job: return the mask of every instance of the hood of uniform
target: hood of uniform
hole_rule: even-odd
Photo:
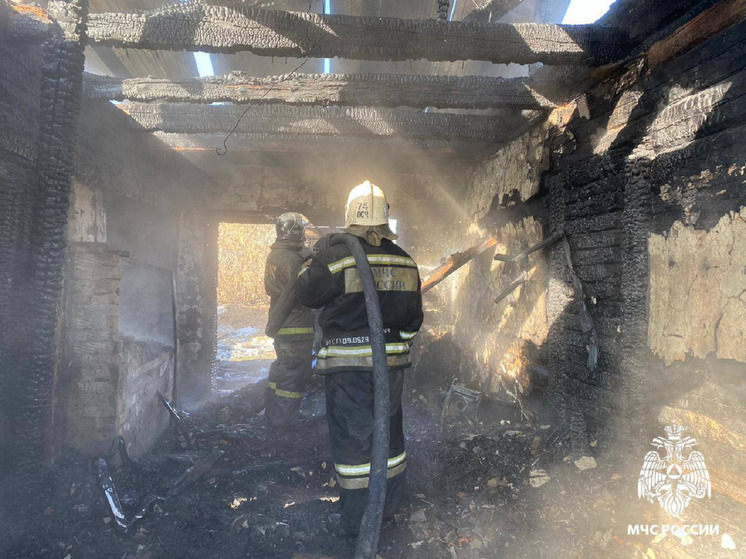
[[[370,246],[380,246],[383,239],[388,239],[394,241],[398,239],[398,237],[390,228],[388,224],[387,224],[373,226],[351,225],[345,228],[344,231],[354,236],[364,239]]]

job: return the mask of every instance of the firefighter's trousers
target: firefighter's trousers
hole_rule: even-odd
[[[356,371],[325,374],[327,418],[332,453],[340,491],[340,501],[342,508],[342,526],[349,534],[357,534],[367,500],[374,427],[373,412],[373,373]],[[403,432],[401,399],[403,387],[403,371],[390,372],[390,436],[386,499],[383,519],[390,519],[404,501],[406,460],[405,443]]]
[[[276,339],[274,345],[277,357],[270,367],[268,388],[265,413],[268,423],[274,427],[283,427],[295,423],[299,418],[299,409],[306,385],[311,375],[312,354],[311,353],[313,339],[289,340]]]

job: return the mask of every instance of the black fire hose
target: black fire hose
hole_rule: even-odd
[[[350,234],[335,234],[329,241],[329,245],[346,244],[355,260],[362,285],[368,320],[373,361],[374,405],[374,429],[368,497],[358,536],[354,559],[374,559],[377,551],[386,493],[389,444],[390,389],[383,324],[379,297],[368,259],[358,239]],[[277,333],[289,316],[296,303],[297,276],[290,281],[285,287],[269,318],[265,331],[266,335],[272,337]]]
[[[383,324],[380,302],[377,289],[367,257],[358,239],[350,234],[339,234],[331,238],[330,245],[345,243],[355,260],[362,284],[368,320],[370,341],[372,349],[374,394],[374,426],[370,476],[367,503],[361,523],[354,558],[359,559],[374,559],[376,555],[386,494],[387,474],[387,465],[389,450],[389,417],[390,411],[389,380]]]

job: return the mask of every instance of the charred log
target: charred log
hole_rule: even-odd
[[[300,13],[188,3],[171,5],[157,10],[139,13],[97,13],[90,16],[88,35],[93,43],[129,48],[143,48],[173,50],[190,50],[220,53],[247,51],[266,56],[275,56],[388,60],[425,59],[435,61],[482,60],[498,63],[536,63],[570,65],[607,63],[622,56],[627,48],[627,40],[618,30],[594,25],[512,24],[485,24],[462,22],[438,23],[437,19],[422,20]]]
[[[479,244],[471,247],[463,251],[452,254],[444,263],[433,271],[422,283],[421,290],[423,294],[430,290],[449,276],[478,256],[490,248],[494,247],[497,243],[497,238],[490,237]]]
[[[302,135],[341,135],[361,137],[388,137],[397,135],[414,138],[442,138],[483,141],[501,141],[507,139],[513,130],[520,127],[522,117],[511,120],[509,114],[504,118],[490,116],[416,112],[366,108],[343,108],[293,107],[272,105],[253,107],[242,119],[247,107],[232,105],[221,106],[184,104],[135,104],[128,105],[126,109],[130,117],[129,124],[132,129],[143,131],[158,131],[178,133],[190,133],[229,132],[235,128],[236,133],[258,133]]]
[[[15,439],[18,445],[17,467],[31,484],[38,482],[45,456],[44,451],[51,425],[52,395],[56,354],[55,334],[65,252],[65,233],[75,146],[77,119],[79,110],[84,60],[82,39],[88,4],[83,0],[54,0],[49,3],[49,14],[57,26],[44,45],[44,65],[42,70],[40,127],[37,149],[37,165],[39,180],[31,234],[30,289],[32,296],[28,317],[31,323],[27,359],[16,372],[14,395],[15,415]]]
[[[223,77],[171,81],[157,78],[139,78],[123,79],[85,74],[84,93],[88,99],[126,100],[142,102],[162,101],[206,103],[222,102],[243,103],[283,103],[295,105],[411,107],[416,108],[434,107],[443,108],[482,109],[509,107],[521,109],[540,109],[555,106],[551,102],[533,90],[524,78],[507,79],[476,76],[435,76],[368,74],[334,74],[278,76],[258,78],[236,73]]]
[[[621,363],[624,374],[621,385],[623,389],[623,403],[627,420],[627,435],[639,438],[646,423],[645,409],[645,392],[647,367],[648,310],[649,259],[648,244],[648,232],[652,227],[651,181],[649,165],[642,161],[638,160],[630,163],[626,169],[626,177],[624,190],[625,204],[622,221],[624,225],[621,248],[622,264],[622,283],[621,292],[624,302],[622,313],[622,340]]]
[[[356,137],[337,135],[312,135],[257,133],[241,133],[232,135],[228,142],[229,148],[235,150],[262,152],[315,153],[324,149],[333,149],[337,152],[355,153],[364,150],[384,156],[394,153],[410,152],[419,153],[425,151],[431,154],[473,157],[481,153],[486,153],[494,144],[485,142],[438,139],[408,138],[387,136],[369,137]],[[179,152],[214,152],[217,147],[221,146],[225,137],[225,133],[186,134],[159,132],[153,132],[153,136],[157,138],[166,145]]]

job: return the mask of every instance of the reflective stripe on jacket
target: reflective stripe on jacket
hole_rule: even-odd
[[[318,319],[324,333],[316,365],[317,372],[372,371],[372,349],[370,343],[366,308],[360,279],[355,261],[344,244],[329,247],[318,254],[301,269],[297,286],[299,300],[311,308],[325,307]],[[411,342],[422,324],[423,316],[419,274],[416,263],[405,251],[390,241],[384,240],[379,247],[372,246],[360,239],[369,262],[380,297],[389,370],[397,370],[411,366],[410,348]]]

